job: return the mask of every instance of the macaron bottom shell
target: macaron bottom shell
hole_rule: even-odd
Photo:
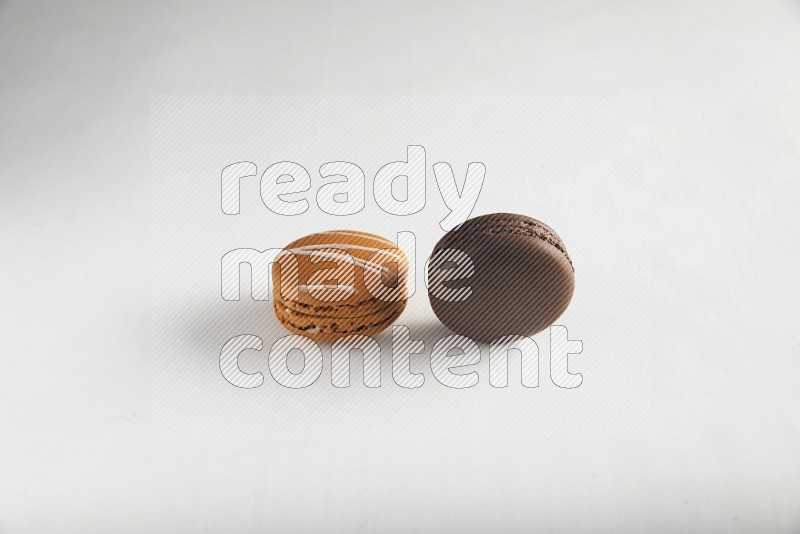
[[[274,305],[275,314],[279,321],[286,329],[295,334],[304,335],[320,342],[329,342],[350,335],[373,335],[383,330],[393,323],[402,313],[406,306],[406,301],[390,302],[367,314],[352,316],[343,315],[335,316],[316,315],[299,311],[290,307],[276,299]]]

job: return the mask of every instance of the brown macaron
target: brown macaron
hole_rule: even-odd
[[[429,296],[434,312],[443,324],[455,332],[479,341],[488,341],[507,335],[533,335],[553,324],[569,305],[574,291],[574,268],[561,238],[547,225],[528,216],[508,213],[495,213],[470,219],[443,237],[435,246],[428,269]],[[463,254],[471,260],[475,271],[469,272]]]
[[[330,341],[351,334],[372,335],[388,327],[399,317],[406,305],[407,293],[408,261],[404,253],[386,238],[360,231],[339,230],[312,234],[296,240],[285,247],[287,252],[280,261],[275,263],[272,269],[274,310],[280,323],[293,333],[307,336],[316,341]]]

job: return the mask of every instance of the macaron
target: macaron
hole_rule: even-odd
[[[574,292],[574,267],[563,241],[552,228],[533,218],[523,215],[507,213],[495,213],[472,218],[445,235],[435,246],[428,265],[429,295],[433,311],[445,326],[457,333],[479,341],[489,341],[507,335],[531,336],[553,324],[568,307]],[[465,254],[472,263],[472,271],[465,259]]]
[[[407,283],[409,267],[407,257],[392,241],[377,235],[353,230],[338,230],[316,233],[297,239],[283,249],[290,252],[272,266],[274,310],[279,322],[292,333],[303,335],[320,342],[333,341],[341,337],[354,334],[372,335],[390,326],[403,312],[408,296]],[[292,284],[297,284],[293,292]]]

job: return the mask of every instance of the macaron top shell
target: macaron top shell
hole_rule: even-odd
[[[366,303],[379,307],[385,302],[405,299],[408,261],[404,253],[386,238],[364,232],[349,230],[339,230],[310,234],[287,245],[284,250],[291,252],[297,262],[297,274],[287,262],[276,262],[273,266],[274,296],[285,297],[293,283],[299,284],[297,297],[288,299],[305,307],[311,306],[321,308],[334,307],[363,307]]]
[[[475,267],[471,276],[443,283],[446,288],[461,288],[469,286],[471,293],[465,300],[447,300],[438,298],[429,289],[429,296],[434,312],[443,324],[455,332],[479,341],[488,341],[507,335],[533,335],[550,326],[567,308],[574,292],[574,267],[561,238],[548,226],[533,218],[518,214],[496,213],[470,219],[443,237],[434,248],[434,254],[443,249],[455,249],[466,253]],[[435,262],[430,262],[428,278],[435,279]]]

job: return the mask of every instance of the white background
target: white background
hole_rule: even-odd
[[[649,259],[652,234],[649,167],[650,105],[644,97],[502,96],[155,97],[153,104],[151,271],[152,412],[155,435],[172,437],[347,438],[447,438],[522,439],[552,437],[631,438],[650,423],[652,294]],[[495,391],[488,382],[488,344],[478,372],[484,379],[471,391],[446,390],[431,374],[430,354],[435,342],[451,333],[433,315],[423,280],[425,261],[444,232],[439,225],[448,212],[430,166],[447,160],[462,184],[468,162],[481,161],[487,172],[473,214],[509,211],[536,215],[559,230],[576,265],[577,293],[568,312],[557,320],[586,344],[586,353],[574,358],[570,370],[587,374],[587,384],[574,391],[561,390],[550,381],[549,331],[534,338],[540,348],[541,391],[521,388],[518,357],[511,359],[511,388]],[[220,376],[220,350],[229,339],[245,334],[261,337],[265,351],[242,354],[239,364],[247,373],[267,372],[267,355],[275,341],[289,334],[274,316],[271,302],[250,299],[250,266],[242,268],[241,300],[225,302],[221,296],[221,257],[233,249],[281,249],[304,234],[344,228],[369,231],[395,239],[399,231],[415,234],[416,290],[398,324],[409,326],[411,338],[424,340],[426,352],[412,358],[411,371],[428,375],[419,391],[404,390],[393,381],[391,330],[375,337],[383,347],[383,378],[380,391],[365,388],[360,358],[354,358],[350,391],[333,388],[329,364],[318,382],[303,391],[285,390],[271,378],[259,391],[240,391]],[[425,147],[427,188],[423,210],[406,216],[389,215],[375,201],[373,177],[384,164],[407,157],[408,143]],[[326,214],[317,206],[316,195],[324,181],[317,171],[326,161],[355,161],[368,177],[361,189],[366,205],[357,213],[343,217]],[[260,196],[259,178],[269,164],[288,158],[311,172],[311,190],[286,197],[307,200],[310,206],[303,214],[283,217],[267,209]],[[221,211],[221,169],[243,158],[252,160],[261,171],[240,181],[240,213],[228,216]],[[253,277],[262,287],[269,274],[253,268]],[[524,270],[517,273],[517,284],[530,283]]]
[[[0,372],[0,532],[75,531],[532,531],[797,531],[800,527],[800,418],[798,414],[800,363],[797,200],[800,196],[800,70],[800,6],[795,2],[705,2],[703,6],[624,2],[456,3],[153,4],[0,2],[0,126],[3,307],[0,328],[6,356]],[[531,425],[466,426],[491,388],[464,392],[463,422],[434,427],[438,407],[457,408],[428,377],[424,386],[395,408],[408,428],[412,409],[428,432],[401,432],[307,431],[294,420],[286,434],[258,420],[259,435],[199,431],[191,425],[166,436],[153,386],[151,270],[154,235],[151,231],[151,96],[157,94],[311,94],[317,93],[581,95],[641,95],[650,103],[647,169],[646,262],[648,335],[639,337],[647,387],[629,398],[635,406],[608,413],[606,423],[575,421],[575,395],[600,391],[616,401],[627,392],[609,369],[616,353],[591,342],[610,333],[589,321],[576,332],[568,315],[563,320],[585,347],[576,361],[587,383],[564,395],[567,426],[548,426],[540,436]],[[562,183],[536,168],[522,170],[519,153],[496,182],[487,163],[486,206],[480,200],[475,212],[496,211],[507,186],[509,211],[527,212],[521,202],[542,199],[531,213],[554,225],[574,255],[592,244],[574,213],[555,204]],[[545,381],[528,398],[510,388],[486,401],[501,407],[507,397],[557,409],[559,391]],[[276,389],[269,381],[240,405],[259,415]],[[348,412],[361,400],[380,403],[393,394],[363,396],[355,385],[339,396]],[[378,139],[373,161],[399,160],[404,146]],[[421,144],[463,173],[465,161],[422,139]],[[570,188],[601,183],[578,161]],[[569,313],[575,321],[598,301],[579,302],[581,285]],[[260,166],[292,155],[244,152]],[[337,410],[324,372],[316,394]],[[576,263],[577,274],[597,275],[591,264]],[[428,223],[444,216],[441,206],[426,213]],[[526,177],[526,197],[513,194]],[[634,314],[623,302],[614,314]],[[309,170],[329,159],[319,153]],[[565,146],[580,146],[580,139],[568,137]],[[206,169],[215,180],[221,167]],[[412,305],[424,310],[422,294]]]

